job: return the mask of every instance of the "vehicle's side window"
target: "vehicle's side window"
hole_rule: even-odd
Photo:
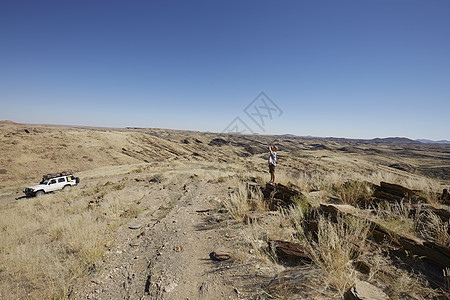
[[[55,184],[56,182],[55,178],[54,180],[53,178],[50,182],[50,184]]]
[[[63,177],[64,178],[60,178],[59,177],[58,182],[65,182],[65,178]]]

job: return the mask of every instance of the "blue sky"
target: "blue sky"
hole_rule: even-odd
[[[373,1],[175,1],[39,1],[1,0],[0,5],[0,118],[20,122],[122,127],[129,126],[170,128],[221,132],[237,116],[257,133],[369,138],[393,136],[404,136],[412,138],[450,139],[450,1],[387,0]],[[243,110],[261,91],[265,92],[282,111],[281,115],[268,119],[261,131]]]

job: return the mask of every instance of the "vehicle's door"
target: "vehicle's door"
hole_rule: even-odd
[[[66,181],[65,177],[60,177],[62,178],[58,178],[57,181],[57,190],[61,189],[65,186],[66,182]]]
[[[54,191],[58,189],[58,184],[56,179],[50,179],[49,184],[48,182],[48,187],[46,192],[49,192]]]

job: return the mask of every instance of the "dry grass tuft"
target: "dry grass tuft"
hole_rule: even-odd
[[[419,217],[421,212],[420,209],[416,210],[415,214],[412,214],[411,209],[402,202],[398,203],[381,203],[377,212],[376,218],[379,224],[386,228],[389,231],[412,237],[416,236],[419,222]]]
[[[248,225],[242,233],[244,239],[244,243],[245,243],[250,247],[252,254],[256,255],[258,259],[266,263],[274,260],[274,258],[268,250],[267,246],[268,238],[266,230],[264,227],[256,223],[254,223],[249,226]]]
[[[450,247],[450,237],[449,233],[450,221],[445,222],[438,216],[434,213],[430,211],[425,211],[421,217],[420,220],[417,231],[423,237],[427,239],[432,240],[446,247]]]
[[[441,205],[439,200],[440,192],[442,192],[442,187],[443,187],[439,181],[435,179],[423,177],[419,178],[414,178],[408,177],[402,184],[411,189],[418,191],[419,195],[423,196],[432,206],[439,209]]]
[[[370,199],[373,193],[373,191],[371,187],[368,183],[354,180],[350,180],[334,187],[332,191],[336,196],[340,198],[343,204],[347,204],[355,206],[358,206],[358,204],[366,202],[367,203]]]
[[[322,216],[318,217],[318,231],[317,240],[310,239],[310,251],[314,263],[322,269],[326,275],[328,282],[342,294],[354,283],[355,277],[355,271],[353,265],[353,261],[357,254],[357,250],[361,255],[365,250],[365,241],[368,235],[370,227],[368,222],[360,219],[345,217],[346,218],[338,217],[336,224]]]
[[[251,210],[257,210],[264,211],[268,210],[267,204],[264,201],[263,196],[260,190],[251,188],[244,182],[239,182],[237,189],[234,190],[225,201],[224,204],[229,211],[233,218],[239,222],[242,222],[245,214]]]

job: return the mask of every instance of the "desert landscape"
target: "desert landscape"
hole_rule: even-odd
[[[359,140],[311,137],[226,134],[144,128],[101,128],[20,124],[3,120],[0,125],[0,299],[372,299],[448,299],[450,276],[449,198],[450,174],[450,145],[422,143],[402,138]],[[33,198],[24,198],[24,188],[38,183],[45,173],[71,171],[82,180],[78,186]],[[279,147],[275,184],[270,184],[267,163],[269,144]]]
[[[448,38],[450,1],[107,1],[5,1],[0,3],[0,300],[82,299],[237,300],[302,299],[329,300],[450,299],[450,101],[450,43]]]

